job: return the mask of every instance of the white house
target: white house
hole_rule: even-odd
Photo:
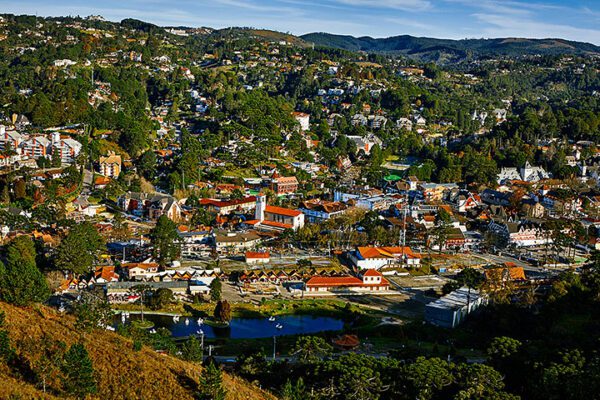
[[[405,266],[416,267],[420,266],[421,258],[419,254],[415,253],[408,247],[359,247],[354,251],[350,252],[348,255],[351,262],[360,269],[379,269],[386,266]]]
[[[310,128],[310,115],[305,113],[299,112],[294,112],[293,115],[300,125],[301,130],[304,131],[308,131]]]

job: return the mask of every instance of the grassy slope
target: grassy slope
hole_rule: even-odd
[[[24,341],[38,340],[44,335],[63,341],[70,345],[82,338],[89,352],[98,376],[98,394],[93,398],[106,400],[115,399],[130,399],[192,400],[197,383],[202,370],[200,366],[171,357],[158,354],[147,348],[134,353],[131,341],[114,333],[100,330],[83,336],[74,329],[74,321],[71,317],[59,315],[55,310],[44,307],[18,308],[0,302],[0,309],[6,313],[6,327],[9,331],[12,344],[20,351]],[[28,399],[40,398],[53,399],[57,397],[46,396],[33,384],[11,378],[5,366],[0,366],[0,399],[7,399],[14,395]],[[227,399],[234,400],[273,399],[274,397],[243,380],[226,374],[223,379],[227,390]]]

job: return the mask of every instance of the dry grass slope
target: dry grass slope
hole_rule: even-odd
[[[200,366],[171,357],[158,354],[150,349],[144,348],[138,352],[133,351],[131,341],[112,332],[99,330],[93,333],[82,335],[74,329],[74,318],[61,315],[54,310],[46,307],[18,308],[0,302],[0,310],[5,312],[6,318],[5,326],[9,331],[12,344],[16,347],[18,353],[22,351],[23,343],[38,341],[45,335],[64,342],[70,345],[82,339],[88,349],[98,376],[98,392],[94,399],[111,400],[150,400],[154,399],[167,400],[193,400],[195,389],[202,371]],[[9,376],[6,366],[0,366],[0,399],[56,399],[52,395],[44,395],[40,389],[33,384],[17,380]],[[275,399],[272,395],[257,388],[240,378],[225,374],[224,379],[228,400],[261,400]]]

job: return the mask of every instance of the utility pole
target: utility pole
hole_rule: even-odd
[[[275,361],[276,355],[276,337],[274,334],[273,339],[273,354],[272,358],[274,362]]]

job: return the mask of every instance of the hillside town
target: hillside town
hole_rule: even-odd
[[[316,47],[292,35],[250,29],[162,28],[133,19],[114,24],[99,17],[38,18],[4,14],[0,22],[1,49],[7,60],[0,69],[4,85],[0,115],[0,234],[5,248],[29,240],[55,307],[63,312],[74,310],[87,295],[101,300],[126,324],[130,314],[156,311],[187,325],[201,321],[228,326],[232,317],[221,309],[254,310],[283,332],[288,327],[267,310],[276,304],[280,313],[309,304],[338,304],[377,314],[377,331],[327,338],[342,352],[358,349],[360,341],[385,336],[380,326],[402,326],[413,320],[431,329],[457,329],[482,313],[499,304],[529,309],[553,296],[566,277],[584,277],[596,262],[600,244],[600,164],[599,129],[600,56],[544,55],[472,59],[450,67],[408,58]],[[402,351],[395,339],[373,340],[359,352],[378,357]],[[210,349],[225,362],[232,348],[216,340]],[[424,333],[412,344],[430,340],[454,348],[450,340],[432,339]],[[461,358],[478,363],[482,355],[463,352]],[[184,335],[201,337],[204,352],[204,331],[200,328]]]

